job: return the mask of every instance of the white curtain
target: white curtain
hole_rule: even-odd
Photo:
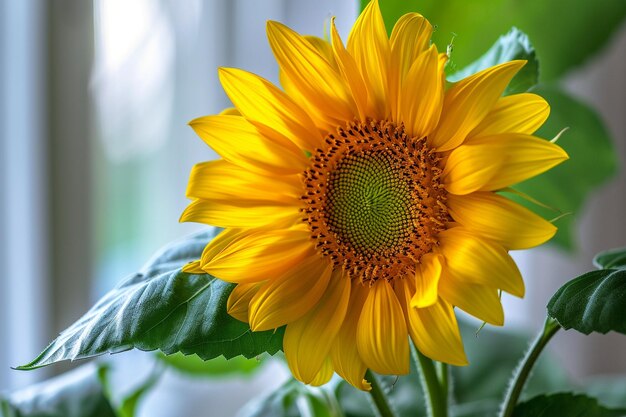
[[[47,191],[42,180],[46,174],[45,106],[44,83],[44,18],[45,8],[41,2],[34,0],[0,2],[0,391],[24,386],[45,376],[45,371],[39,374],[12,371],[8,368],[34,357],[48,342],[47,319],[48,269],[46,245],[47,233]]]

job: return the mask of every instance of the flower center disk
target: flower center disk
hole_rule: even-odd
[[[384,121],[352,122],[326,137],[326,149],[319,149],[313,154],[311,167],[303,175],[306,192],[302,199],[307,203],[303,210],[317,249],[325,256],[329,256],[337,268],[341,267],[352,277],[371,282],[381,278],[388,279],[414,274],[416,263],[437,244],[435,236],[442,230],[449,219],[445,203],[446,193],[439,179],[441,172],[438,155],[426,145],[426,140],[407,137],[403,127]]]

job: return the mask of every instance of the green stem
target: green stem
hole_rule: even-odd
[[[449,370],[447,364],[442,362],[436,362],[437,368],[437,372],[441,387],[441,390],[445,398],[447,399],[449,395]],[[446,400],[446,405],[448,402]]]
[[[395,417],[394,413],[387,398],[382,390],[378,381],[375,375],[369,370],[365,373],[365,379],[370,382],[371,386],[371,390],[369,392],[377,411],[378,411],[380,417]]]
[[[526,382],[534,365],[545,346],[561,327],[556,320],[548,317],[545,322],[543,330],[537,336],[516,370],[511,384],[504,399],[500,413],[500,417],[511,417]]]
[[[444,390],[442,385],[438,377],[433,361],[420,353],[418,349],[414,346],[412,352],[420,373],[422,383],[427,402],[427,408],[429,417],[448,417],[447,388]],[[445,381],[447,387],[447,371],[446,376],[441,382]]]

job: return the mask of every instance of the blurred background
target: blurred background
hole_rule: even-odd
[[[0,5],[0,361],[0,392],[18,389],[68,369],[66,364],[27,373],[8,369],[31,360],[62,330],[73,322],[118,281],[137,270],[152,253],[167,242],[197,230],[202,226],[176,222],[187,203],[184,194],[191,165],[215,157],[186,124],[195,117],[215,113],[230,105],[217,80],[217,66],[238,66],[277,82],[277,67],[265,38],[265,21],[278,20],[302,33],[321,36],[330,16],[337,16],[337,25],[345,40],[360,7],[356,1],[256,0],[132,0],[4,0]],[[517,255],[526,280],[529,295],[522,301],[506,298],[507,323],[504,330],[536,331],[544,319],[547,300],[562,283],[591,268],[592,255],[601,250],[626,244],[626,175],[622,171],[593,192],[577,214],[578,247],[570,252],[550,245]],[[566,91],[596,109],[613,139],[621,167],[626,161],[626,30],[622,14],[587,56],[558,74],[558,82]],[[194,417],[203,409],[207,393],[228,393],[234,399],[220,402],[212,415],[230,416],[254,394],[277,386],[288,377],[280,365],[271,363],[250,379],[192,380],[169,370],[141,409],[140,416],[184,415]],[[555,340],[559,360],[574,379],[597,374],[626,372],[626,338],[613,335],[587,337],[562,331]],[[121,384],[133,384],[133,375],[150,372],[152,356],[138,351],[114,356],[115,379]],[[603,22],[591,19],[580,30],[592,38],[595,29],[606,32]],[[459,32],[455,48],[472,49],[472,41]],[[187,412],[181,412],[180,392],[185,392]],[[452,37],[452,28],[440,29],[445,37]],[[471,51],[473,56],[481,55],[486,48]]]

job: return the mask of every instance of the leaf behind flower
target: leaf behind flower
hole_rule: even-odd
[[[282,348],[283,328],[276,331],[252,332],[247,324],[234,319],[226,311],[227,299],[234,286],[209,275],[195,275],[182,272],[182,266],[199,258],[206,244],[219,233],[217,229],[211,229],[171,244],[158,253],[140,272],[128,278],[98,301],[86,314],[64,331],[33,361],[16,369],[30,370],[60,361],[82,359],[106,353],[115,353],[135,348],[146,351],[159,350],[168,355],[180,352],[187,355],[196,354],[203,360],[213,359],[221,355],[228,359],[241,355],[247,358],[252,358],[265,352],[273,354]]]

